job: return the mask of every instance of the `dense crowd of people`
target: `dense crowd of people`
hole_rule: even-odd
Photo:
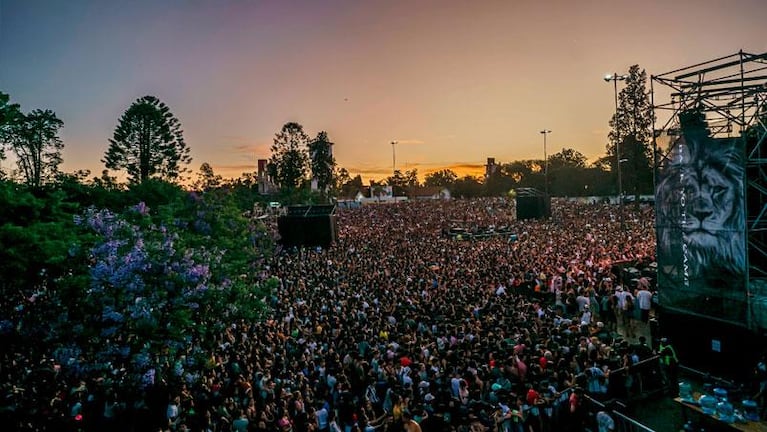
[[[510,431],[581,430],[586,422],[610,423],[609,414],[587,419],[583,406],[585,394],[600,401],[616,384],[612,374],[653,354],[641,330],[649,318],[652,296],[650,280],[624,281],[616,263],[653,263],[655,244],[652,208],[625,206],[622,218],[616,205],[555,202],[550,220],[515,220],[513,203],[501,198],[472,200],[427,201],[365,206],[340,212],[338,241],[331,247],[281,251],[263,272],[280,280],[280,289],[267,301],[268,315],[263,321],[226,323],[226,331],[212,336],[216,347],[205,364],[194,365],[197,379],[160,381],[137,394],[125,395],[110,376],[74,376],[44,357],[34,358],[19,352],[2,352],[3,421],[22,429],[58,430],[263,431]],[[504,233],[470,241],[442,234],[453,228]],[[619,385],[628,393],[637,390],[630,374],[622,374]],[[39,400],[44,388],[53,389],[51,400]]]

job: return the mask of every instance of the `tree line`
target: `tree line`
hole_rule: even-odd
[[[37,109],[24,113],[18,104],[11,103],[9,95],[0,92],[0,161],[5,160],[7,151],[14,153],[16,168],[8,172],[0,168],[0,178],[14,180],[34,189],[75,181],[115,189],[156,180],[177,184],[184,183],[197,191],[225,188],[257,189],[257,173],[244,173],[238,179],[222,179],[207,162],[201,165],[195,181],[189,182],[190,149],[186,144],[180,122],[165,103],[155,96],[145,96],[134,101],[119,119],[101,161],[105,168],[99,177],[88,178],[91,172],[81,171],[67,174],[60,171],[64,144],[59,136],[63,123],[53,111]],[[615,195],[621,188],[627,196],[652,193],[652,134],[653,114],[646,85],[647,73],[634,64],[630,69],[618,98],[619,104],[609,123],[611,127],[605,154],[590,165],[583,154],[570,147],[548,156],[547,162],[541,159],[519,160],[499,164],[484,176],[460,175],[451,169],[443,169],[426,174],[422,183],[417,169],[395,172],[386,178],[368,181],[371,192],[391,185],[396,194],[415,186],[435,186],[449,188],[453,195],[462,197],[503,195],[517,188],[529,187],[549,190],[553,196]],[[267,168],[269,179],[280,199],[289,202],[326,202],[334,199],[351,197],[366,186],[360,175],[352,176],[347,169],[337,166],[332,149],[334,144],[324,130],[311,137],[298,122],[288,122],[274,136]],[[117,181],[116,172],[122,172],[127,179],[127,185]],[[618,163],[623,175],[618,185]]]

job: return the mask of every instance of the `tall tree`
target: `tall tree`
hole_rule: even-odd
[[[481,179],[475,176],[467,175],[458,179],[457,179],[453,186],[452,195],[455,196],[465,198],[477,197],[482,195],[483,184]]]
[[[583,154],[576,150],[568,148],[564,148],[559,152],[549,156],[549,170],[566,167],[585,168],[586,166],[587,159]]]
[[[439,187],[445,187],[450,188],[455,182],[458,178],[457,174],[453,171],[449,169],[444,169],[426,174],[424,182],[424,185],[430,187],[436,186]]]
[[[333,143],[329,141],[327,132],[321,130],[317,135],[308,145],[311,169],[313,179],[317,181],[317,188],[324,193],[333,185],[333,177],[335,170],[336,162],[333,156],[332,149]]]
[[[5,160],[5,155],[6,145],[10,145],[10,140],[13,135],[12,130],[13,127],[22,117],[19,105],[10,103],[10,96],[0,91],[0,161]],[[0,178],[4,177],[4,172],[0,169]]]
[[[268,163],[268,170],[271,177],[276,184],[283,190],[293,190],[298,188],[305,179],[308,171],[309,159],[307,155],[306,149],[309,142],[309,137],[304,131],[302,126],[295,122],[289,122],[284,125],[279,133],[276,134],[271,147],[272,154]]]
[[[54,112],[50,110],[35,110],[28,114],[19,116],[10,129],[10,146],[14,153],[19,171],[27,185],[38,189],[43,183],[54,180],[59,173],[58,167],[62,161],[61,152],[64,144],[58,135],[59,131],[63,126],[63,122],[57,118]]]
[[[359,174],[352,178],[346,168],[339,169],[336,181],[338,185],[340,196],[346,198],[351,198],[364,187],[362,178]]]
[[[190,151],[184,140],[179,120],[171,112],[167,105],[154,96],[145,96],[135,101],[120,118],[103,161],[107,169],[115,170],[126,170],[131,183],[141,183],[153,177],[172,182],[177,181],[183,173],[187,172],[187,168],[183,166],[191,163]]]
[[[638,194],[652,191],[652,148],[651,143],[654,114],[646,86],[647,73],[636,64],[630,67],[625,86],[620,92],[618,98],[618,107],[610,122],[611,130],[609,137],[610,142],[607,147],[607,151],[613,171],[617,173],[619,160],[625,160],[621,168],[621,186],[623,190],[632,192],[636,197],[635,202],[639,203]]]
[[[197,179],[193,185],[194,188],[199,191],[207,191],[216,189],[222,185],[223,179],[221,175],[216,175],[210,163],[205,162],[201,165],[197,175]]]

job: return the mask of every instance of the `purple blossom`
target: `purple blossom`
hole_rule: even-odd
[[[130,208],[134,211],[139,214],[143,216],[145,216],[149,214],[149,208],[143,201]]]

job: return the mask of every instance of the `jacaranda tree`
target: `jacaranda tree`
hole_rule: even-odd
[[[256,254],[244,245],[254,245],[257,234],[253,225],[221,207],[223,216],[208,211],[198,195],[190,194],[187,202],[151,212],[142,202],[121,215],[105,210],[90,209],[75,221],[78,225],[98,238],[93,246],[84,250],[73,249],[72,255],[87,255],[90,269],[90,282],[79,292],[73,287],[60,293],[58,316],[49,337],[48,345],[56,347],[53,356],[66,372],[74,375],[112,373],[128,387],[136,388],[158,382],[160,377],[166,381],[183,380],[191,384],[198,378],[214,340],[208,337],[208,332],[220,332],[227,323],[257,319],[263,308],[261,299],[269,293],[276,282],[260,280],[250,276],[250,263],[242,259]]]

